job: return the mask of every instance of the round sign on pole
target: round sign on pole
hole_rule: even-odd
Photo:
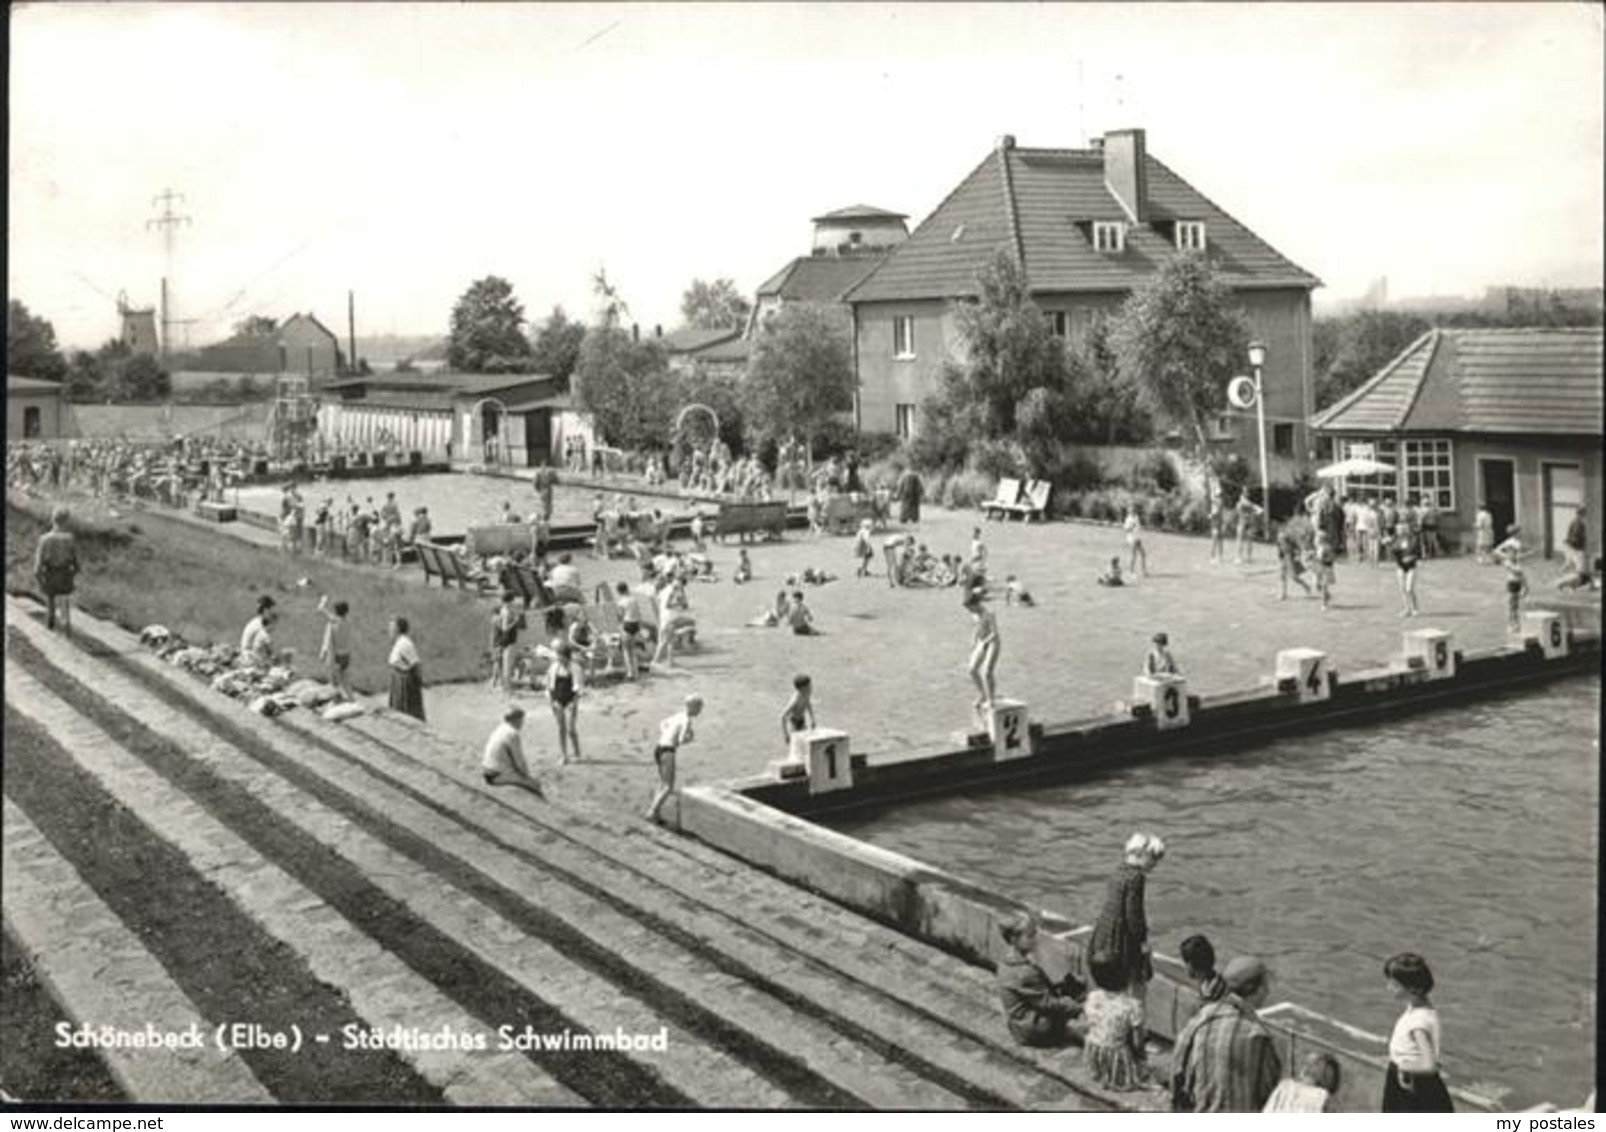
[[[1235,407],[1241,409],[1253,408],[1256,402],[1255,385],[1253,379],[1247,376],[1237,376],[1230,380],[1227,392],[1229,402]]]

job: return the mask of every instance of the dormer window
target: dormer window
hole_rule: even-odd
[[[1206,227],[1204,222],[1198,221],[1177,221],[1175,228],[1175,245],[1180,250],[1187,250],[1204,251],[1206,246]]]
[[[1120,222],[1110,222],[1098,221],[1093,224],[1093,240],[1096,251],[1110,253],[1120,253],[1124,251],[1125,233],[1125,225]]]

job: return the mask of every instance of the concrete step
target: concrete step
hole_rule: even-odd
[[[5,667],[9,706],[50,733],[119,802],[154,833],[176,847],[246,915],[296,951],[316,977],[344,992],[363,1021],[383,1031],[392,1027],[480,1032],[486,1028],[327,906],[323,901],[247,844],[8,656]],[[452,1103],[472,1105],[576,1105],[585,1103],[527,1059],[509,1052],[403,1051],[399,1054],[426,1080],[440,1087]],[[170,1102],[165,1093],[138,1098]]]
[[[199,1032],[205,1039],[199,1048],[103,1048],[97,1052],[129,1100],[175,1104],[271,1104],[273,1097],[234,1050],[220,1051],[212,1041],[212,1026],[178,985],[10,798],[3,803],[4,841],[3,897],[6,923],[75,1024],[99,1032],[103,1027],[133,1035]]]
[[[1012,1044],[1001,1026],[991,976],[703,847],[641,823],[569,812],[519,796],[517,806],[482,786],[472,754],[456,750],[416,722],[383,715],[359,719],[357,727],[328,725],[307,712],[268,722],[145,652],[118,629],[100,637],[144,674],[183,695],[201,714],[219,713],[391,817],[410,806],[405,824],[419,830],[445,829],[460,856],[482,868],[500,852],[515,859],[498,863],[499,881],[516,891],[543,882],[521,875],[532,868],[557,870],[561,885],[541,891],[540,905],[554,911],[546,893],[577,885],[590,893],[563,896],[568,922],[595,937],[628,931],[627,918],[658,933],[679,934],[690,950],[711,953],[726,973],[765,987],[772,1011],[777,997],[827,1021],[856,1044],[853,1061],[864,1061],[867,1046],[898,1061],[913,1061],[940,1080],[983,1103],[1046,1107],[1107,1107],[1086,1079],[1073,1052],[1024,1050]],[[782,1043],[808,1064],[839,1079],[872,1103],[889,1103],[816,1051],[841,1046],[843,1038],[794,1026],[797,1012],[787,1008]],[[303,743],[286,742],[287,730],[335,747],[367,770]],[[911,1088],[900,1065],[889,1079],[895,1091]],[[622,908],[598,911],[598,888]],[[660,955],[669,975],[684,956]],[[420,801],[438,812],[419,813]]]
[[[371,884],[479,960],[491,966],[592,1033],[656,1034],[668,1021],[651,1004],[587,969],[542,939],[534,937],[481,900],[386,843],[251,758],[199,722],[190,711],[176,709],[106,663],[69,647],[34,623],[22,630],[49,660],[185,751],[197,764],[243,789],[307,836],[356,866]],[[786,1107],[794,1102],[790,1095],[738,1059],[679,1026],[668,1024],[667,1050],[640,1055],[666,1083],[696,1104],[723,1107]],[[271,727],[268,721],[219,696],[247,722]]]

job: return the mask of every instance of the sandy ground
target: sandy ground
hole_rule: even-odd
[[[790,533],[785,542],[753,548],[754,582],[739,587],[728,580],[734,547],[711,552],[723,580],[690,587],[700,644],[671,667],[630,683],[607,678],[585,692],[579,717],[585,762],[558,767],[555,722],[540,692],[516,696],[529,710],[524,746],[559,800],[642,809],[655,782],[650,755],[658,723],[695,690],[707,700],[695,743],[681,752],[682,781],[717,780],[757,773],[785,753],[778,719],[798,672],[813,676],[818,723],[847,731],[857,752],[951,746],[954,733],[971,727],[974,690],[965,669],[972,626],[955,589],[893,589],[878,558],[875,578],[854,579],[849,539]],[[1384,662],[1399,652],[1404,629],[1432,627],[1449,631],[1459,647],[1488,647],[1506,641],[1503,571],[1462,558],[1425,561],[1418,573],[1419,619],[1401,620],[1395,570],[1340,563],[1333,607],[1327,612],[1295,590],[1287,602],[1278,601],[1276,556],[1259,546],[1250,564],[1210,563],[1206,539],[1147,533],[1151,574],[1120,590],[1103,589],[1094,580],[1103,563],[1126,548],[1119,530],[1084,524],[988,523],[983,528],[994,578],[1018,574],[1038,600],[1034,609],[993,602],[1002,634],[999,694],[1025,700],[1034,720],[1052,722],[1104,714],[1128,696],[1154,630],[1165,629],[1192,692],[1209,694],[1252,686],[1270,677],[1278,649],[1303,646],[1326,651],[1339,672]],[[430,687],[426,698],[431,724],[474,758],[508,698],[477,684]],[[809,566],[831,570],[839,580],[804,589],[823,635],[811,638],[745,625],[771,602],[787,576]],[[918,533],[937,554],[967,551],[973,515],[929,510]],[[598,581],[634,580],[627,562],[581,561],[587,591]],[[1534,561],[1529,569],[1536,607],[1552,594],[1559,563]],[[429,641],[418,641],[427,665]]]

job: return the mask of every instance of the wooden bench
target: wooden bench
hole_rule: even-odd
[[[984,502],[980,506],[986,518],[990,519],[1003,517],[1013,512],[1020,506],[1021,500],[1022,486],[1019,480],[1007,477],[1000,480],[993,498]]]
[[[770,539],[782,539],[788,511],[784,501],[767,501],[763,502],[722,502],[713,522],[714,536],[722,541],[734,534],[743,542],[749,541],[748,535],[758,534]]]
[[[545,532],[539,524],[493,524],[469,528],[464,541],[465,548],[471,548],[474,554],[488,557],[495,556],[510,557],[516,553],[535,555],[544,547],[546,541]]]

